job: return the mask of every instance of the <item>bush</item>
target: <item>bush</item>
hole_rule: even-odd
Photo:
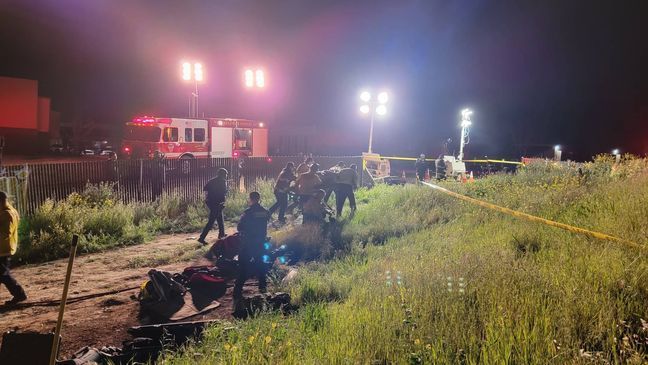
[[[139,244],[159,233],[192,232],[202,228],[207,218],[208,210],[202,201],[194,201],[166,195],[151,203],[138,203],[122,204],[116,196],[113,184],[88,184],[82,192],[70,194],[66,199],[56,202],[49,199],[41,205],[33,215],[23,218],[19,227],[21,240],[19,249],[15,259],[19,263],[30,263],[50,260],[67,256],[73,234],[80,235],[78,253],[95,252],[117,246]],[[226,219],[231,220],[238,218],[247,204],[247,194],[236,191],[231,191],[226,205],[225,214]],[[259,190],[268,205],[274,202],[272,193],[273,181],[264,180],[258,182]]]

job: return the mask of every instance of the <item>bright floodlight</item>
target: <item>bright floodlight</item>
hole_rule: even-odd
[[[265,86],[265,82],[264,71],[260,69],[257,69],[255,73],[256,79],[256,85],[258,88],[262,88]]]
[[[380,104],[386,104],[388,101],[389,97],[387,92],[382,92],[378,94],[377,98]]]
[[[360,112],[364,114],[368,114],[370,112],[370,108],[369,105],[362,105],[360,108]]]
[[[612,152],[612,154],[616,155],[620,154],[620,150],[618,149],[614,149]]]
[[[245,86],[249,88],[255,87],[254,86],[254,73],[251,69],[247,69],[244,74],[245,82]]]
[[[194,76],[196,81],[202,81],[203,79],[204,74],[203,73],[203,69],[202,64],[198,63],[195,63],[194,66]]]
[[[376,107],[376,113],[381,116],[386,114],[387,113],[387,109],[385,105],[380,105]]]
[[[554,151],[559,151],[561,150],[561,146],[559,145],[555,145],[554,147]]]
[[[462,118],[465,119],[469,119],[473,112],[469,109],[463,109],[461,112]]]
[[[182,78],[187,81],[191,80],[191,64],[187,62],[184,62],[182,65]]]
[[[363,91],[360,95],[360,99],[365,102],[369,102],[371,99],[371,94],[367,91]]]

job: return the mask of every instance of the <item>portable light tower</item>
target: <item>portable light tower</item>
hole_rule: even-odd
[[[463,161],[464,153],[464,146],[470,142],[469,137],[469,129],[472,124],[471,120],[471,116],[473,113],[471,110],[466,108],[461,111],[461,123],[462,131],[461,129],[460,147],[460,151],[458,157],[458,161]]]

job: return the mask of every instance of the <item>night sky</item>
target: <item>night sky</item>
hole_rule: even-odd
[[[200,111],[207,115],[258,118],[269,121],[272,126],[316,125],[360,136],[368,135],[368,122],[357,113],[361,88],[388,89],[391,94],[389,117],[376,123],[374,151],[392,154],[438,153],[442,140],[459,138],[459,111],[466,106],[474,110],[471,142],[466,156],[516,157],[549,150],[557,143],[579,160],[616,147],[635,153],[648,153],[648,1],[310,1],[254,1],[0,0],[0,75],[38,79],[41,95],[52,97],[53,108],[62,112],[64,119],[94,120],[120,129],[123,122],[136,115],[186,116],[191,88],[180,79],[180,60],[200,60],[206,67],[206,83],[200,86]],[[262,66],[267,70],[268,88],[262,93],[243,89],[242,72],[246,66]],[[358,145],[345,145],[330,153],[358,153],[366,149],[365,137]]]

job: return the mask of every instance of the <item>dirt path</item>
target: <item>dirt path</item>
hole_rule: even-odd
[[[187,266],[207,263],[201,256],[206,250],[195,241],[196,234],[163,235],[149,243],[78,257],[75,262],[70,292],[71,297],[137,286],[146,280],[149,268],[157,268],[171,272],[178,272]],[[66,311],[62,334],[62,357],[67,357],[83,346],[101,347],[111,345],[121,347],[121,342],[131,338],[126,332],[128,327],[143,324],[138,318],[139,306],[134,297],[138,294],[138,290],[132,290],[114,295],[68,304]],[[67,258],[48,263],[17,268],[13,271],[18,281],[24,286],[29,298],[29,302],[60,299],[67,262]],[[49,332],[55,327],[58,306],[49,307],[32,307],[0,313],[0,332],[16,329],[23,331]],[[192,317],[191,320],[222,318],[231,318],[232,306],[230,292],[219,300],[222,306],[206,314]],[[0,291],[0,301],[9,300],[8,294],[4,287]],[[216,239],[214,234],[207,238],[210,242]],[[246,287],[247,292],[255,289],[252,287]],[[230,228],[228,233],[234,230]]]

